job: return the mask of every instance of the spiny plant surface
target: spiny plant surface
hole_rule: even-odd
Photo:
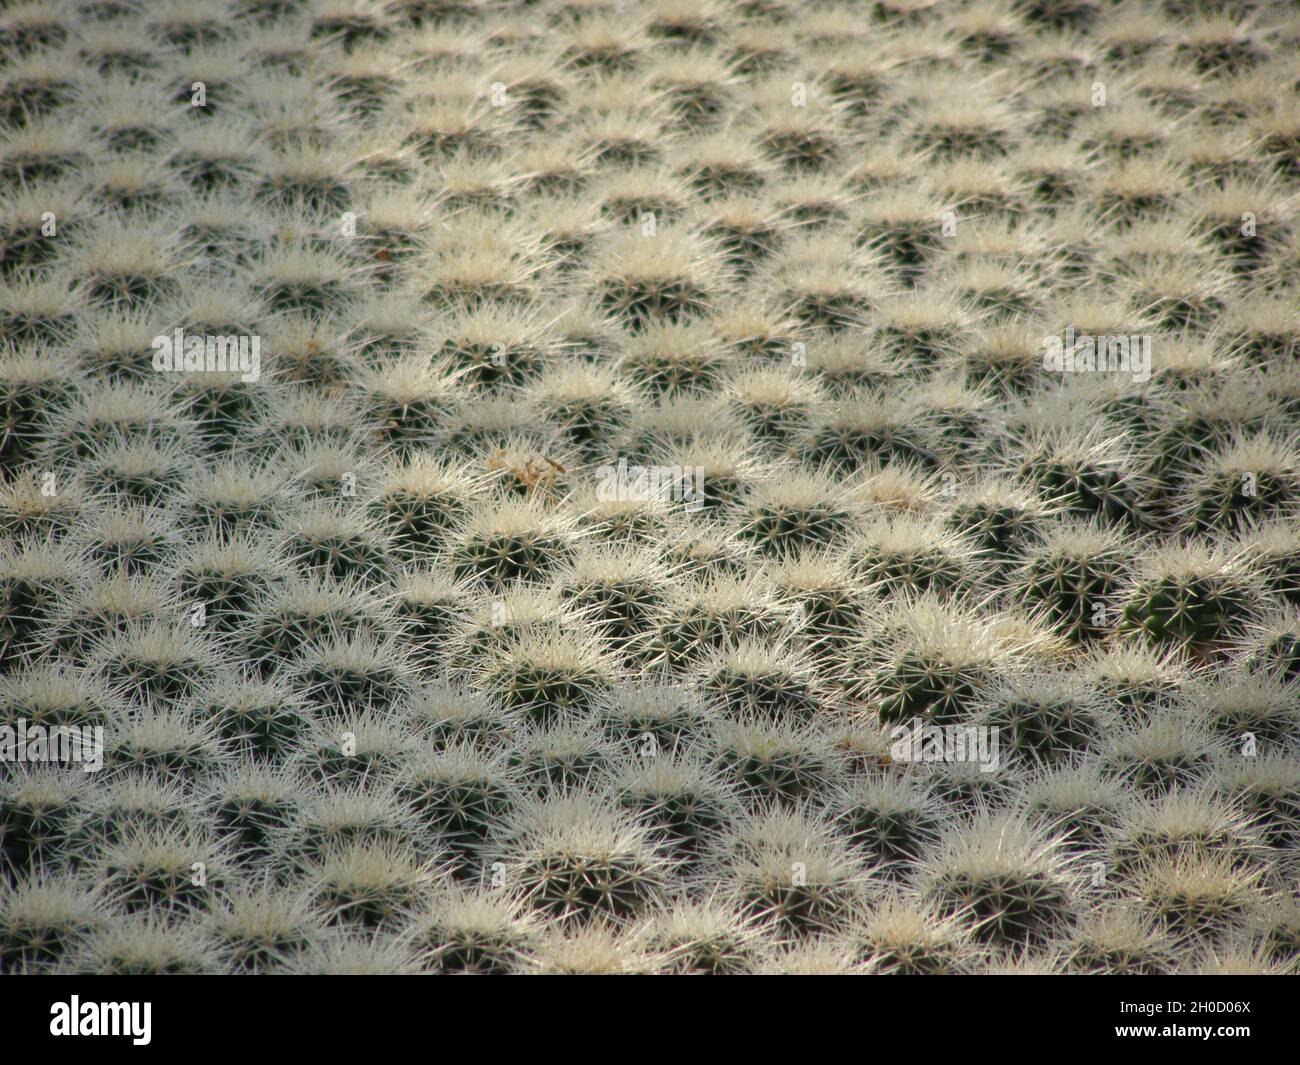
[[[0,738],[27,737],[0,766],[0,972],[869,973],[1295,973],[1300,962],[1300,222],[1300,18],[1293,3],[1098,0],[691,0],[0,0]],[[31,737],[64,727],[103,730],[98,768],[45,757]],[[248,362],[206,362],[211,337],[248,341]]]

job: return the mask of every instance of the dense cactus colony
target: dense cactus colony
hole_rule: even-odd
[[[11,752],[0,764],[0,972],[633,973],[1296,972],[1300,838],[1300,226],[1300,20],[1294,3],[1087,0],[819,2],[273,0],[0,0],[0,730]],[[30,737],[63,726],[104,730],[101,767],[44,757]],[[994,736],[994,761],[930,743]],[[228,337],[244,361],[209,363],[211,337]]]

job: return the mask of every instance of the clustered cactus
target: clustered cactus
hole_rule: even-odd
[[[0,749],[0,973],[1295,973],[1300,963],[1294,855],[1300,840],[1300,248],[1295,5],[962,0],[381,2],[55,0],[0,5],[0,738],[24,736],[21,762]],[[102,748],[69,752],[64,729],[102,730]]]

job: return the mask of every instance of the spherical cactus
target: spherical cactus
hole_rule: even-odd
[[[883,974],[912,975],[953,975],[968,971],[976,956],[970,932],[963,919],[966,915],[942,915],[933,908],[899,894],[885,896],[850,934],[862,953],[871,972]]]
[[[359,784],[367,781],[389,783],[396,778],[404,760],[412,756],[413,742],[408,730],[382,713],[352,711],[329,718],[302,746],[296,755],[304,770],[322,782],[338,784]]]
[[[75,827],[75,835],[71,842],[71,856],[81,866],[99,857],[104,848],[121,842],[133,832],[148,832],[160,835],[184,836],[195,831],[198,820],[195,802],[176,783],[160,779],[129,775],[89,794],[86,815]]]
[[[860,220],[860,238],[870,247],[884,252],[907,280],[918,280],[924,273],[926,263],[941,247],[942,230],[941,211],[927,196],[914,190],[897,190],[866,206]]]
[[[628,817],[582,794],[519,806],[500,837],[500,852],[506,878],[528,908],[564,923],[585,923],[595,918],[624,920],[635,917],[662,892],[669,865],[643,829]]]
[[[783,810],[761,813],[736,825],[731,836],[722,842],[726,878],[740,908],[787,935],[804,936],[841,927],[861,898],[866,869],[824,821]]]
[[[980,483],[958,491],[944,519],[949,528],[966,538],[977,549],[987,553],[994,565],[1007,568],[1017,559],[1036,547],[1045,533],[1043,508],[1033,496],[1006,482],[993,480]]]
[[[727,353],[705,325],[693,322],[653,321],[628,340],[622,359],[622,367],[630,385],[656,396],[708,392],[718,387],[727,364]]]
[[[175,586],[189,609],[202,608],[203,625],[221,633],[234,632],[286,575],[287,567],[275,550],[263,540],[248,534],[237,534],[228,538],[209,538],[190,547],[175,574]]]
[[[48,971],[77,949],[86,938],[104,925],[106,916],[100,899],[84,885],[38,874],[13,882],[0,882],[0,972],[17,974]]]
[[[90,559],[110,575],[134,576],[163,572],[166,564],[171,562],[180,539],[171,513],[150,507],[127,507],[119,511],[102,511],[91,516],[82,527],[80,538]]]
[[[0,865],[16,873],[46,867],[55,867],[66,854],[76,825],[85,812],[86,795],[85,779],[79,771],[58,772],[29,771],[13,773],[0,784]]]
[[[1121,818],[1108,834],[1105,853],[1114,870],[1124,876],[1156,860],[1184,856],[1226,855],[1243,866],[1256,865],[1261,859],[1261,839],[1254,825],[1230,799],[1206,790],[1177,790],[1150,798],[1135,798],[1125,806]]]
[[[1143,975],[1162,975],[1174,970],[1177,960],[1174,941],[1149,917],[1132,907],[1111,906],[1086,912],[1071,935],[1067,949],[1070,971],[1088,974]]]
[[[1067,860],[1053,839],[1014,818],[985,816],[968,825],[954,827],[924,860],[923,894],[945,913],[963,914],[978,939],[997,944],[1039,944],[1070,925],[1073,911]]]
[[[793,375],[786,367],[772,369],[750,370],[737,375],[731,380],[732,402],[741,420],[753,434],[755,439],[777,454],[783,451],[792,441],[794,436],[808,425],[820,398],[815,380]]]
[[[1173,706],[1155,710],[1143,721],[1130,722],[1109,735],[1100,753],[1104,770],[1113,774],[1134,788],[1152,792],[1160,792],[1195,784],[1209,772],[1213,762],[1214,746],[1200,723]]]
[[[654,835],[681,857],[686,858],[697,855],[715,833],[725,826],[732,812],[731,796],[714,771],[689,756],[675,756],[659,750],[643,739],[637,750],[638,761],[627,763],[611,775],[610,788],[616,804],[649,825]]]
[[[361,512],[326,504],[307,504],[286,516],[281,526],[285,553],[304,575],[327,576],[337,581],[355,580],[373,582],[386,577],[390,568],[389,542]]]
[[[176,596],[160,578],[149,575],[136,578],[118,575],[83,583],[61,601],[51,620],[49,632],[53,643],[63,653],[80,660],[89,654],[96,641],[113,634],[124,634],[131,628],[172,621]]]
[[[403,465],[386,473],[368,502],[368,511],[387,531],[395,550],[411,557],[425,555],[440,548],[445,534],[467,513],[473,490],[472,483],[459,471],[425,453],[417,453],[408,457]]]
[[[1268,591],[1287,603],[1300,604],[1300,532],[1291,521],[1280,520],[1247,528],[1238,539],[1241,549],[1257,570]]]
[[[396,787],[398,797],[409,804],[416,814],[438,834],[445,847],[464,860],[512,808],[521,791],[519,776],[499,754],[484,753],[467,746],[450,746],[443,750],[425,753],[403,769]]]
[[[0,483],[0,533],[10,536],[56,539],[64,537],[88,509],[86,497],[75,471],[62,468],[47,469],[39,475],[29,467],[11,479]]]
[[[313,893],[315,906],[323,910],[329,923],[366,930],[395,929],[406,922],[437,876],[434,867],[419,861],[409,849],[382,842],[365,841],[344,845],[326,854],[308,870],[307,877]]]
[[[891,641],[884,660],[874,671],[864,693],[875,702],[880,720],[887,724],[908,721],[918,716],[939,725],[955,723],[973,712],[979,693],[990,683],[1004,662],[1004,649],[994,633],[974,615],[964,614],[951,615],[938,600],[923,599],[900,609],[890,624],[899,630]]]
[[[169,779],[179,782],[204,778],[226,760],[214,734],[203,721],[197,721],[187,710],[155,704],[114,722],[106,745],[105,760],[110,767],[149,777]]]
[[[718,727],[717,752],[714,763],[725,779],[739,789],[742,796],[754,805],[777,803],[798,804],[833,784],[839,775],[840,761],[822,734],[787,725],[728,723]]]
[[[1138,875],[1133,889],[1138,901],[1173,935],[1201,936],[1240,925],[1246,917],[1260,879],[1260,871],[1240,868],[1229,855],[1180,855],[1153,860]]]
[[[102,637],[91,651],[92,661],[105,677],[138,699],[156,698],[173,699],[191,694],[199,685],[213,676],[221,660],[210,639],[187,618],[168,622],[131,623],[119,633]]]
[[[256,465],[236,459],[198,470],[191,476],[178,503],[185,518],[199,528],[205,528],[215,535],[225,537],[237,532],[256,533],[269,527],[286,501],[285,478],[282,472],[264,465]]]
[[[228,861],[222,849],[211,840],[198,833],[168,829],[135,829],[126,833],[120,841],[107,848],[100,861],[99,874],[110,897],[124,910],[131,913],[147,911],[160,912],[206,911],[211,906],[215,893],[229,874]]]
[[[1300,948],[1300,906],[1295,899],[1283,899],[1274,901],[1262,908],[1251,920],[1250,938],[1259,953],[1282,964],[1289,964]]]
[[[1223,760],[1217,768],[1214,787],[1236,805],[1251,821],[1252,827],[1268,846],[1282,848],[1293,847],[1300,836],[1300,768],[1286,753],[1269,753],[1262,756]]]
[[[856,573],[871,584],[872,590],[886,597],[900,593],[945,595],[969,589],[974,584],[977,556],[964,539],[938,524],[904,514],[890,518],[879,519],[863,528],[846,546],[846,556]]]
[[[321,862],[351,846],[366,844],[382,845],[397,850],[427,850],[433,840],[414,808],[399,795],[395,785],[361,776],[351,779],[326,780],[324,789],[312,793],[300,793],[292,809],[285,807],[290,823],[274,830],[270,837],[277,850],[275,857],[283,864],[287,862]],[[268,778],[275,783],[291,783],[291,777]]]
[[[841,555],[810,550],[779,558],[765,567],[765,573],[779,600],[791,610],[790,630],[795,640],[805,642],[812,652],[815,666],[823,663],[822,648],[838,651],[846,647],[858,629],[867,619],[872,603],[869,593],[862,589],[849,560]]]
[[[1121,448],[1096,434],[1082,440],[1063,433],[1047,434],[1025,441],[1019,465],[1020,473],[1041,493],[1053,500],[1059,500],[1069,514],[1083,518],[1093,517],[1110,523],[1141,527],[1147,520],[1143,502],[1150,494],[1134,463],[1123,452]]]
[[[1008,678],[1003,685],[987,694],[978,713],[980,723],[1000,731],[1003,742],[1020,757],[1046,762],[1064,761],[1087,749],[1096,741],[1109,721],[1103,703],[1076,673],[1038,674]]]
[[[667,603],[672,587],[666,574],[662,559],[638,548],[598,548],[580,550],[570,568],[559,577],[561,594],[588,618],[600,632],[618,645],[623,646],[649,632],[656,612]]]
[[[221,956],[234,973],[254,974],[274,972],[307,949],[310,943],[321,935],[321,921],[302,894],[285,892],[272,885],[255,881],[232,893],[218,904],[212,915],[212,937]]]
[[[587,724],[567,724],[562,722],[550,728],[529,730],[518,737],[507,761],[511,768],[517,770],[525,786],[537,794],[563,794],[588,784],[597,773],[609,767],[615,754],[602,734]]]
[[[1211,455],[1208,461],[1188,473],[1182,512],[1188,515],[1188,523],[1195,530],[1207,533],[1232,533],[1240,531],[1250,523],[1264,521],[1292,513],[1300,499],[1300,462],[1291,446],[1265,435],[1238,440],[1232,445]]]
[[[256,767],[239,766],[214,777],[211,792],[205,803],[206,811],[212,819],[217,837],[229,848],[235,862],[247,864],[271,857],[275,850],[277,837],[285,832],[298,814],[301,803],[301,781],[291,773]]]
[[[338,582],[326,577],[314,577],[304,580],[290,580],[272,589],[251,613],[247,623],[245,648],[249,656],[265,674],[291,660],[306,646],[334,639],[349,640],[369,636],[376,637],[385,631],[390,623],[375,594],[355,580]]]
[[[0,661],[16,657],[42,627],[50,621],[57,601],[71,594],[79,578],[78,559],[68,546],[60,544],[44,544],[37,541],[6,541],[0,541]]]
[[[1300,677],[1300,610],[1290,604],[1279,611],[1270,613],[1249,625],[1238,641],[1240,653],[1245,666],[1253,671],[1273,674],[1286,682]]]
[[[464,606],[470,594],[464,585],[437,571],[420,569],[406,569],[394,578],[392,604],[396,623],[416,649],[422,663],[440,663],[445,661],[446,643],[454,631],[464,620]]]
[[[756,487],[744,501],[740,527],[741,535],[765,553],[776,554],[811,547],[826,548],[840,543],[853,530],[860,512],[843,484],[824,474],[812,473],[799,476],[788,475]]]
[[[107,923],[101,930],[92,933],[66,960],[65,969],[76,975],[133,975],[148,976],[213,974],[220,971],[212,956],[211,945],[200,926],[194,923],[176,922],[159,912],[145,912]]]
[[[250,674],[222,674],[197,692],[193,699],[193,708],[199,719],[207,724],[231,753],[267,762],[283,759],[308,729],[307,713],[302,697],[282,679],[263,680]]]
[[[324,936],[313,938],[305,951],[292,957],[280,971],[290,976],[401,976],[418,974],[420,970],[408,951],[397,938],[380,930],[368,936],[360,933],[349,933],[346,926],[328,928]]]
[[[659,232],[652,240],[631,232],[616,238],[604,248],[593,264],[591,286],[600,304],[634,331],[640,331],[661,322],[675,324],[706,311],[711,301],[710,265],[714,256],[713,249],[702,241],[683,232]]]
[[[427,911],[415,915],[404,937],[424,970],[437,974],[505,975],[519,970],[524,955],[533,945],[537,930],[512,897],[499,892],[451,888],[435,896]]]
[[[387,710],[405,696],[410,686],[410,663],[404,649],[393,639],[379,639],[363,633],[353,637],[330,637],[304,646],[289,675],[310,704],[324,714],[340,716],[360,711]]]
[[[48,362],[29,352],[6,350],[0,358],[0,427],[0,468],[13,468],[33,458],[38,429],[51,403],[59,393],[60,378]]]
[[[480,692],[458,687],[444,681],[423,687],[413,692],[402,713],[402,718],[418,735],[425,736],[437,747],[443,748],[463,743],[484,750],[498,750],[504,747],[520,728],[519,714],[505,709],[495,700]]]
[[[1189,681],[1185,660],[1174,650],[1165,650],[1127,641],[1108,648],[1098,648],[1081,667],[1089,684],[1127,718],[1141,719],[1157,706],[1185,689]]]
[[[557,428],[566,441],[586,455],[594,457],[625,422],[632,401],[630,392],[620,384],[612,371],[607,367],[575,362],[557,366],[544,374],[534,389],[540,409],[548,421]]]
[[[571,638],[543,633],[524,637],[506,648],[483,667],[483,679],[487,688],[508,709],[519,708],[531,719],[539,723],[545,723],[586,711],[599,694],[609,688],[613,680],[612,667],[598,648]]]
[[[1105,636],[1113,627],[1119,607],[1113,602],[1128,571],[1125,543],[1110,529],[1096,524],[1068,523],[1047,531],[1042,543],[1031,549],[1017,576],[1027,601],[1043,607],[1058,629],[1075,641],[1090,641]]]
[[[666,681],[653,679],[639,684],[624,682],[616,684],[598,698],[596,708],[598,721],[612,741],[645,748],[647,735],[653,739],[653,751],[668,751],[689,745],[703,735],[710,717],[709,709],[695,690]]]
[[[815,462],[846,472],[856,471],[872,461],[912,461],[931,467],[937,462],[916,405],[901,402],[888,395],[863,389],[852,389],[833,402],[820,406],[811,416],[808,428],[799,441],[799,448]]]
[[[680,974],[738,975],[747,971],[758,947],[759,923],[733,907],[709,900],[703,903],[683,903],[655,916],[644,932],[652,950],[668,957],[669,972]]]
[[[1193,543],[1160,548],[1140,560],[1134,581],[1123,597],[1121,631],[1139,633],[1153,644],[1184,645],[1204,649],[1224,644],[1250,617],[1262,597],[1257,577],[1241,559],[1232,558],[1219,549]]]
[[[531,500],[508,501],[474,510],[455,534],[452,549],[452,564],[457,575],[466,578],[478,578],[497,591],[516,581],[541,582],[572,555],[572,535],[568,525],[561,517]]]
[[[1265,751],[1285,750],[1300,741],[1300,687],[1265,673],[1238,673],[1226,672],[1219,676],[1205,679],[1194,685],[1188,694],[1189,709],[1204,722],[1211,734],[1238,746],[1250,737]]]
[[[728,715],[742,718],[802,722],[812,720],[824,707],[825,695],[805,659],[786,650],[769,647],[757,641],[747,640],[714,652],[701,667],[700,690]]]
[[[828,807],[837,826],[876,867],[885,870],[901,870],[909,863],[917,860],[934,838],[940,823],[940,809],[931,796],[911,781],[889,777],[882,779],[861,778],[854,780],[831,796]]]
[[[382,438],[403,450],[430,445],[453,400],[452,377],[447,368],[429,364],[425,358],[410,357],[387,366],[365,369],[359,376],[360,403]]]

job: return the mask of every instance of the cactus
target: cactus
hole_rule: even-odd
[[[905,975],[950,975],[967,971],[974,958],[970,934],[961,916],[943,916],[907,897],[895,894],[887,896],[862,920],[861,927],[853,930],[852,937],[859,945],[872,973]]]
[[[0,863],[6,871],[37,870],[47,865],[54,865],[65,852],[78,819],[84,814],[86,800],[84,782],[73,773],[53,774],[38,772],[17,772],[4,781],[0,793]]]
[[[1005,817],[986,817],[950,832],[924,860],[924,892],[944,913],[955,914],[968,910],[975,937],[987,942],[1010,944],[1038,944],[1072,922],[1071,889],[1065,862],[1055,842],[1021,821]]]
[[[500,839],[507,872],[524,903],[533,910],[565,923],[585,923],[594,918],[625,920],[634,917],[661,893],[668,864],[639,825],[583,794],[519,806]]]
[[[484,665],[484,682],[506,708],[518,708],[535,721],[544,723],[581,713],[588,709],[599,694],[609,688],[613,678],[610,666],[599,650],[568,637],[540,634],[524,637],[503,650],[499,658]]]
[[[226,875],[226,858],[218,846],[197,834],[172,830],[134,830],[125,835],[121,841],[107,848],[101,858],[99,872],[111,897],[128,913],[191,910],[206,911],[212,905],[213,896]]]
[[[1119,609],[1116,599],[1129,568],[1122,539],[1112,530],[1096,524],[1067,523],[1047,532],[1042,543],[1032,548],[1018,576],[1027,601],[1042,605],[1051,619],[1066,635],[1079,642],[1095,641],[1110,632]]]
[[[737,824],[726,843],[726,880],[730,883],[739,906],[759,919],[769,922],[788,935],[801,936],[842,926],[861,896],[865,870],[856,857],[833,842],[827,824],[786,810],[759,814]]]
[[[512,900],[489,892],[451,889],[436,896],[427,913],[417,914],[405,936],[418,961],[431,972],[441,974],[503,975],[518,971],[525,954],[533,945],[535,930],[521,915]]]
[[[979,693],[992,681],[999,664],[999,642],[972,616],[949,617],[938,600],[920,599],[913,608],[903,608],[892,622],[900,630],[886,658],[868,682],[867,693],[874,699],[881,722],[888,724],[908,721],[919,716],[937,724],[951,724],[972,712]]]
[[[1227,856],[1179,856],[1152,861],[1140,874],[1134,889],[1138,898],[1173,935],[1203,935],[1211,929],[1221,929],[1241,923],[1247,913],[1253,893],[1252,889],[1259,879],[1258,871],[1238,868]]]
[[[852,530],[860,513],[852,498],[834,478],[823,474],[810,473],[798,477],[790,476],[756,487],[744,501],[740,529],[742,535],[767,554],[778,554],[810,547],[829,547],[840,543]]]
[[[302,896],[282,894],[268,884],[252,884],[222,902],[213,914],[213,937],[226,964],[236,973],[263,973],[276,971],[293,957],[304,952],[312,941],[320,935],[320,924]]]
[[[1001,731],[1001,741],[1022,757],[1044,761],[1063,761],[1090,747],[1109,722],[1103,703],[1079,676],[1068,673],[1033,675],[1011,678],[999,689],[989,693],[978,715],[980,722]]]
[[[492,509],[476,509],[456,531],[452,551],[453,565],[458,576],[483,579],[496,591],[516,581],[540,582],[572,554],[571,534],[564,520],[531,501],[504,502]]]
[[[854,781],[837,791],[831,798],[829,808],[837,825],[870,860],[883,870],[898,869],[918,859],[934,837],[940,823],[940,810],[931,796],[909,782],[892,778],[881,780],[863,779]]]
[[[737,975],[745,973],[755,951],[756,924],[731,908],[717,903],[681,904],[655,918],[645,932],[652,949],[670,957],[669,971],[676,974]]]
[[[404,769],[395,791],[429,827],[438,832],[443,843],[449,850],[466,859],[494,826],[512,809],[516,798],[521,792],[518,773],[498,755],[486,755],[464,746],[450,746],[443,750],[428,753]]]
[[[103,902],[84,886],[36,875],[15,883],[0,882],[0,971],[11,973],[47,971],[77,949],[80,944],[103,925]]]
[[[700,689],[723,713],[740,718],[798,722],[811,720],[819,711],[823,703],[823,695],[807,664],[792,654],[751,641],[746,641],[715,653],[702,667]]]
[[[1122,604],[1121,631],[1139,633],[1152,643],[1205,647],[1223,643],[1248,619],[1261,598],[1258,580],[1242,561],[1226,556],[1223,551],[1196,544],[1161,549],[1144,558]]]
[[[1129,908],[1115,906],[1088,912],[1074,931],[1068,944],[1068,963],[1072,971],[1093,974],[1108,973],[1118,975],[1162,975],[1171,971],[1176,964],[1177,955],[1171,938],[1155,925],[1154,921]]]
[[[641,13],[609,0],[483,5],[466,0],[0,1],[0,762],[0,970],[22,973],[1280,974],[1295,970],[1296,921],[1284,889],[1300,827],[1297,287],[1300,253],[1292,207],[1300,140],[1291,27],[1276,4],[1166,0],[1151,11],[1088,0],[996,0],[939,12],[933,0],[801,5],[782,0],[656,0]],[[178,328],[187,337],[253,339],[257,371],[163,357]],[[1070,331],[1104,353],[1114,336],[1142,339],[1127,367],[1052,358]],[[916,728],[980,728],[995,767],[956,732],[914,765],[899,737]],[[69,765],[52,729],[103,728],[103,764]]]
[[[323,857],[308,870],[307,878],[312,887],[316,904],[324,909],[330,923],[364,929],[392,928],[405,921],[420,899],[434,875],[433,870],[416,859],[408,850],[383,843],[359,842],[343,846]]]
[[[731,797],[714,772],[687,756],[674,756],[659,753],[642,739],[638,751],[640,764],[627,765],[615,773],[610,789],[617,805],[650,825],[655,836],[678,855],[687,858],[698,855],[715,833],[725,827],[731,813]]]
[[[742,796],[755,805],[775,803],[797,804],[834,783],[839,774],[840,762],[824,737],[815,732],[785,724],[767,725],[740,722],[719,727],[714,763],[726,779],[740,790]]]

